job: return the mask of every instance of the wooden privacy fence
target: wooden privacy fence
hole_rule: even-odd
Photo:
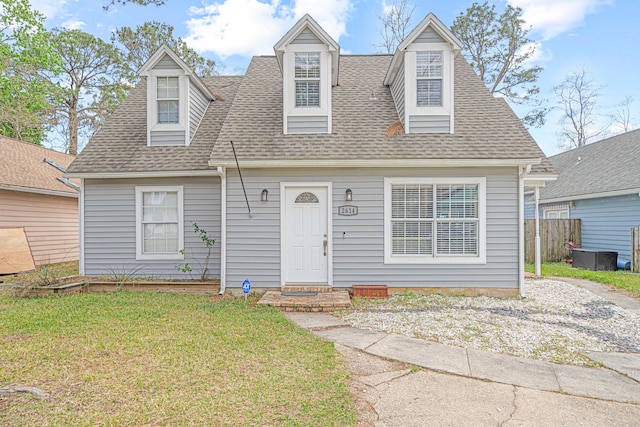
[[[640,273],[640,225],[631,229],[632,238],[631,240],[632,244],[631,249],[631,271],[635,273]]]
[[[559,262],[565,260],[568,256],[568,252],[564,245],[566,242],[571,241],[575,243],[576,247],[581,247],[581,219],[540,219],[540,242],[541,262]],[[535,219],[527,219],[525,222],[525,261],[531,263],[535,262]]]

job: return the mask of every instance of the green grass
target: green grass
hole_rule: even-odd
[[[572,268],[570,264],[564,263],[541,263],[541,274],[546,277],[550,276],[565,277],[571,277],[585,279],[604,284],[610,285],[628,292],[632,295],[640,298],[640,275],[623,270],[619,271],[592,271],[579,268]],[[527,263],[525,267],[526,272],[535,273],[535,265]]]
[[[356,415],[348,389],[348,373],[333,346],[294,326],[275,309],[255,307],[241,300],[161,293],[119,292],[111,294],[86,294],[62,297],[20,298],[0,296],[0,388],[18,385],[36,387],[51,394],[42,400],[30,394],[0,394],[0,425],[78,426],[165,425],[169,426],[232,425],[355,425]]]

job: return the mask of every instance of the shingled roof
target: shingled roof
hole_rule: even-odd
[[[76,157],[32,144],[7,137],[0,136],[0,189],[9,189],[18,191],[37,192],[51,192],[64,193],[71,196],[77,196],[77,191],[57,179],[62,177],[64,173],[44,160],[52,161],[64,168],[68,167]]]
[[[239,85],[242,80],[242,76],[216,76],[201,78],[206,86],[214,93],[218,95],[216,100],[208,108],[189,146],[155,146],[151,147],[147,145],[147,92],[146,79],[142,79],[102,127],[94,136],[68,170],[72,174],[95,173],[197,171],[210,169],[208,165],[209,155],[231,105]]]
[[[386,135],[387,128],[399,120],[389,87],[381,85],[391,60],[392,55],[342,55],[340,65],[340,83],[332,89],[332,134],[283,135],[282,77],[274,57],[255,57],[251,62],[211,154],[211,164],[228,164],[234,158],[229,141],[233,141],[239,158],[245,161],[292,160],[387,159],[546,159],[543,153],[504,100],[492,97],[484,85],[461,55],[456,56],[455,69],[455,134],[402,134],[388,139]],[[553,172],[553,167],[546,161],[540,171]],[[376,100],[370,100],[372,90]]]
[[[603,193],[627,191],[637,193],[640,189],[640,129],[638,129],[553,156],[549,158],[558,172],[557,180],[549,184],[540,191],[540,201],[551,200],[569,200],[576,197],[584,198],[590,196],[597,197]]]
[[[204,170],[209,167],[232,165],[233,157],[230,141],[234,142],[240,161],[245,164],[279,162],[289,165],[306,160],[323,160],[328,163],[339,160],[373,160],[381,162],[388,160],[506,160],[541,159],[542,163],[533,167],[533,172],[547,175],[556,173],[538,146],[503,99],[493,98],[461,54],[455,58],[455,89],[454,134],[400,134],[388,139],[386,135],[388,128],[399,120],[389,87],[382,85],[391,60],[392,55],[340,55],[339,85],[332,88],[332,134],[283,135],[282,77],[275,56],[254,57],[243,77],[213,77],[203,79],[206,85],[225,99],[211,103],[189,147],[148,147],[146,141],[146,85],[143,79],[82,152],[68,171],[75,174],[95,173]],[[370,100],[372,92],[376,99]]]

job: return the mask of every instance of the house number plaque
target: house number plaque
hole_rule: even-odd
[[[339,206],[338,209],[338,214],[344,216],[353,216],[358,214],[358,207],[356,206],[346,205],[344,206]]]

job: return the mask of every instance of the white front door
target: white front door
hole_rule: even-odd
[[[328,202],[328,186],[284,186],[285,192],[283,211],[284,219],[284,254],[283,267],[284,283],[315,283],[328,284],[329,257]]]

